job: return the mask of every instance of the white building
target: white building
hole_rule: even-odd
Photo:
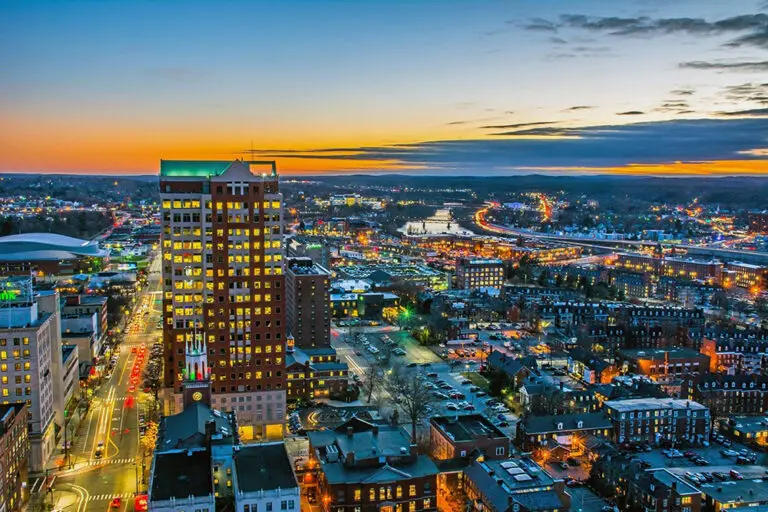
[[[235,508],[236,512],[287,511],[299,512],[301,504],[300,489],[283,441],[263,444],[240,446],[236,448],[234,460],[235,476],[232,481],[235,498]]]
[[[4,291],[14,287],[13,299],[4,301],[0,310],[0,400],[4,403],[27,403],[29,408],[31,449],[29,465],[30,472],[41,471],[56,449],[55,424],[63,425],[64,393],[58,292],[33,293],[31,278],[12,278],[2,281]]]

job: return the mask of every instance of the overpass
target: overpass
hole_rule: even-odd
[[[614,249],[637,249],[644,245],[652,245],[656,242],[648,241],[622,240],[609,240],[542,233],[485,222],[485,213],[489,208],[486,206],[477,211],[474,217],[475,224],[482,229],[499,235],[516,236],[523,236],[536,239],[557,241],[566,244],[590,248],[600,253]],[[703,258],[716,258],[724,262],[735,261],[760,265],[768,265],[768,252],[744,251],[713,247],[678,244],[663,244],[685,250],[688,255]]]

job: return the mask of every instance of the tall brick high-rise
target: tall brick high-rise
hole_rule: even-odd
[[[313,263],[312,258],[288,258],[286,266],[286,306],[288,330],[293,337],[297,348],[325,348],[330,346],[330,272],[320,265]]]
[[[165,350],[164,384],[169,412],[181,410],[186,342],[205,341],[215,408],[236,411],[243,437],[279,437],[282,433],[286,399],[285,344],[286,340],[282,230],[282,203],[275,162],[229,161],[164,161],[160,170],[163,234],[163,339]]]

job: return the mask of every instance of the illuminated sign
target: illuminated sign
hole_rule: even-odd
[[[19,294],[19,290],[3,290],[1,291],[0,292],[0,301],[11,301],[16,300]]]
[[[146,495],[140,495],[135,497],[134,502],[134,510],[138,512],[139,511],[148,511],[148,499]]]

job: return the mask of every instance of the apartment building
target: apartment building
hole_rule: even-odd
[[[300,348],[313,348],[330,347],[330,272],[319,264],[315,264],[310,258],[287,258],[285,275],[286,287],[286,313],[287,329],[294,339],[295,347]]]
[[[703,405],[690,400],[658,398],[640,398],[634,399],[605,401],[604,409],[613,427],[613,439],[619,443],[654,444],[685,441],[697,444],[709,439],[711,423],[709,409]]]
[[[213,393],[212,404],[220,409],[237,411],[244,437],[264,438],[281,436],[285,410],[285,345],[286,341],[285,280],[283,273],[282,203],[275,163],[248,161],[165,161],[161,162],[160,183],[162,205],[163,299],[163,340],[165,347],[166,412],[181,410],[185,343],[196,341],[199,336],[205,341]]]

